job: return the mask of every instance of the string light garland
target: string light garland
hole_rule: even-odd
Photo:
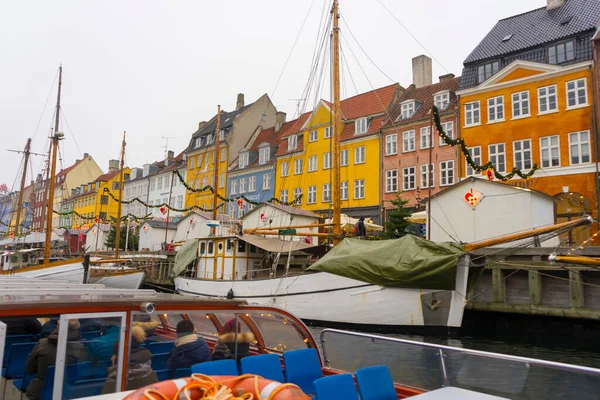
[[[432,109],[433,116],[436,127],[440,136],[444,141],[447,144],[451,146],[459,146],[468,164],[474,171],[483,172],[489,169],[492,171],[497,180],[506,181],[511,179],[516,175],[525,180],[530,179],[539,168],[537,163],[534,163],[529,172],[525,173],[520,169],[515,167],[512,171],[504,175],[499,172],[491,161],[489,161],[481,166],[475,163],[468,150],[467,144],[463,138],[451,139],[446,133],[441,124],[438,108],[434,105]]]

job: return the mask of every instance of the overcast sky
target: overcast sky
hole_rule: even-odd
[[[244,93],[248,104],[267,92],[277,108],[288,113],[288,120],[292,118],[307,81],[324,6],[332,0],[239,0],[217,1],[193,0],[164,1],[146,0],[74,0],[36,1],[15,0],[0,2],[0,121],[1,125],[0,182],[16,189],[21,155],[5,151],[23,148],[28,137],[33,138],[32,152],[45,153],[56,100],[56,77],[59,64],[64,67],[62,105],[66,120],[60,124],[66,140],[61,145],[62,166],[70,165],[85,152],[90,153],[105,172],[108,167],[108,160],[119,156],[122,133],[127,130],[126,162],[131,168],[164,158],[165,136],[169,138],[169,148],[177,153],[185,148],[199,121],[212,118],[219,103],[226,111],[234,108],[237,93]],[[463,60],[499,19],[544,6],[545,0],[341,0],[343,47],[347,66],[343,75],[342,92],[346,97],[378,87],[397,82],[406,87],[412,82],[411,57],[429,52],[440,63],[433,62],[433,78],[449,72],[460,75]],[[41,172],[42,157],[34,156],[28,178]],[[287,66],[283,67],[306,16],[306,22]],[[411,37],[395,17],[421,42],[428,52]],[[389,78],[380,72],[360,49],[359,44],[373,61]],[[283,70],[283,76],[275,91],[275,84]],[[321,96],[329,99],[328,87]]]

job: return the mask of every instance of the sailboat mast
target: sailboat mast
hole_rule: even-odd
[[[126,132],[124,132],[123,136],[121,157],[120,164],[119,192],[119,199],[117,209],[116,235],[115,238],[115,258],[119,258],[120,234],[120,227],[122,208],[122,200],[124,173],[124,161],[126,141],[125,140],[126,136]]]
[[[47,201],[45,206],[47,207],[46,216],[45,247],[44,245],[44,264],[49,263],[51,244],[53,208],[54,196],[54,190],[56,175],[56,162],[58,147],[58,142],[65,136],[57,130],[59,130],[60,107],[62,80],[62,64],[59,68],[59,77],[57,101],[55,115],[55,121],[54,132],[51,138],[51,149],[50,172],[47,189]]]
[[[340,147],[342,130],[343,130],[341,119],[340,88],[340,67],[339,62],[340,58],[339,49],[339,19],[338,0],[334,0],[333,5],[333,100],[333,116],[334,120],[333,133],[333,186],[332,190],[333,208],[333,244],[335,245],[339,243],[341,239],[341,202],[340,161]]]
[[[217,205],[218,199],[218,178],[219,174],[220,152],[219,144],[220,140],[220,121],[221,109],[219,104],[218,106],[217,119],[216,123],[215,144],[215,154],[214,159],[215,165],[213,183],[213,220],[217,221],[218,209]],[[213,235],[216,235],[217,227],[213,226],[211,229]]]
[[[17,210],[15,232],[16,237],[19,235],[21,220],[21,215],[23,200],[23,195],[25,184],[26,179],[27,165],[29,160],[30,152],[31,138],[28,138],[24,151],[24,157],[23,172],[21,180],[20,189],[18,197]]]

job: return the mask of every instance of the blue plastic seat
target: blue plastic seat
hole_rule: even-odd
[[[66,365],[66,379],[69,384],[82,380],[87,380],[91,378],[93,374],[92,373],[92,363],[88,361],[84,362],[70,364]]]
[[[308,348],[306,349],[292,350],[283,353],[286,376],[286,381],[297,385],[307,394],[315,394],[315,390],[314,381],[322,377],[322,370],[320,361],[316,350],[312,348]]]
[[[92,369],[91,379],[92,378],[98,378],[107,377],[108,375],[108,369],[112,366],[112,362],[110,361],[102,361],[97,363]]]
[[[9,335],[5,337],[4,352],[4,357],[2,361],[2,366],[5,366],[7,361],[11,346],[14,344],[23,343],[34,342],[34,336],[30,334],[24,335]]]
[[[360,396],[362,400],[397,400],[398,398],[391,375],[388,368],[382,365],[380,366],[366,367],[355,372],[356,379],[358,384]]]
[[[159,370],[166,369],[166,362],[169,354],[167,351],[166,353],[154,354],[153,354],[151,359],[152,369],[156,371]]]
[[[30,382],[35,376],[35,374],[30,374],[24,373],[22,379],[17,379],[13,381],[13,386],[17,389],[22,392],[25,392]]]
[[[358,393],[355,384],[354,379],[351,374],[340,374],[338,375],[333,375],[321,378],[314,381],[316,392],[316,396],[318,400],[335,400],[339,399],[350,400],[359,400]]]
[[[81,332],[81,336],[82,340],[91,340],[95,338],[97,338],[101,336],[101,331],[89,331],[87,332]]]
[[[36,343],[34,342],[30,342],[28,343],[16,343],[11,345],[8,356],[6,368],[2,370],[2,376],[8,379],[18,379],[22,378],[27,360]]]
[[[146,345],[147,349],[154,354],[167,353],[168,353],[174,348],[175,342],[173,341],[164,341],[160,342],[151,342]]]
[[[200,363],[196,364],[191,367],[191,373],[198,373],[208,375],[215,375],[236,376],[239,374],[237,364],[235,360],[226,359],[228,360],[220,360]]]
[[[55,373],[55,366],[50,366],[47,370],[44,380],[43,386],[42,393],[40,400],[52,400],[53,394],[53,388]]]
[[[80,380],[75,382],[66,389],[66,393],[65,398],[70,399],[85,398],[93,396],[97,396],[101,394],[106,378],[94,378],[96,379]]]
[[[281,360],[279,356],[275,354],[261,354],[242,358],[240,361],[240,370],[242,374],[255,374],[263,377],[264,378],[280,382],[285,382],[281,364]]]
[[[172,379],[176,379],[180,378],[189,377],[191,374],[191,368],[179,368],[175,370],[173,374]]]
[[[163,369],[159,370],[155,370],[159,382],[161,382],[167,380],[169,380],[170,370],[168,369]]]

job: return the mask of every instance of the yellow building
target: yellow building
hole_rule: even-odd
[[[341,102],[343,129],[341,133],[340,170],[340,192],[342,213],[355,217],[364,217],[377,223],[381,222],[381,178],[380,129],[385,116],[384,112],[394,97],[398,95],[400,87],[395,84],[349,98]],[[291,128],[281,141],[276,157],[276,188],[275,195],[284,201],[292,200],[302,194],[300,206],[304,209],[327,214],[332,206],[333,158],[332,147],[332,115],[331,104],[322,100],[312,113],[303,114],[298,120],[298,127]]]
[[[72,229],[85,229],[90,226],[95,222],[95,218],[99,218],[99,220],[108,222],[112,218],[117,218],[118,210],[118,202],[105,192],[104,188],[108,188],[115,198],[119,198],[120,175],[120,171],[116,170],[100,176],[94,181],[88,184],[82,185],[78,188],[73,196],[73,211],[82,216],[81,218],[74,213],[72,217]],[[128,181],[131,173],[130,168],[124,168],[124,180]]]

